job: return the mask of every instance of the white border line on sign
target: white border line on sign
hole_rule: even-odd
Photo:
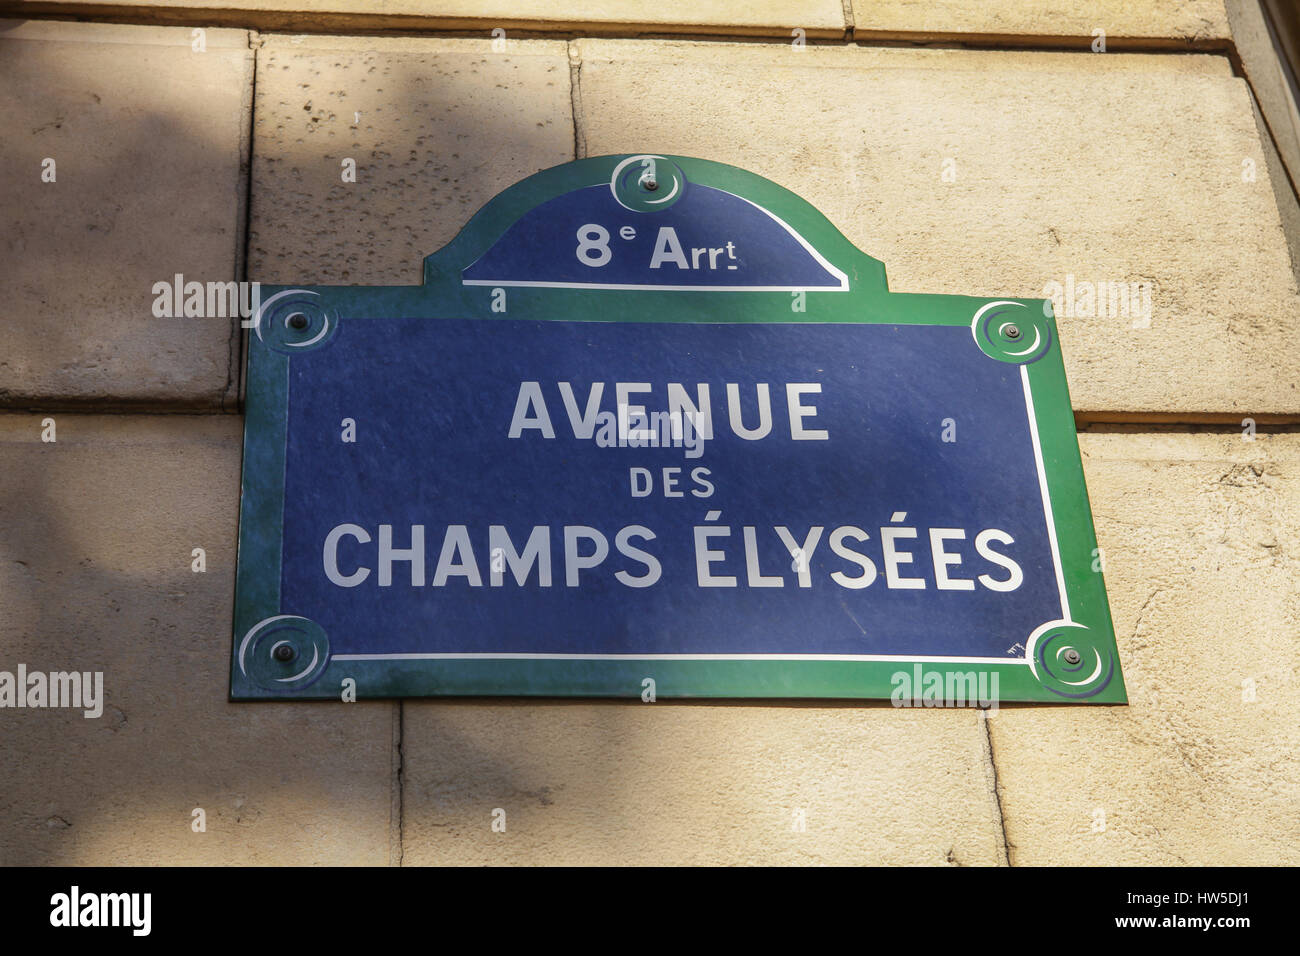
[[[972,657],[971,658],[910,656],[903,658],[891,655],[784,654],[580,654],[509,652],[475,653],[438,653],[357,654],[333,654],[331,660],[433,660],[488,659],[506,660],[523,659],[600,660],[779,660],[802,661],[897,661],[925,663],[977,662],[1005,664],[1025,662],[1012,658]]]
[[[479,653],[471,652],[372,654],[335,654],[330,659],[342,661],[416,660],[526,660],[541,659],[564,660],[737,660],[746,661],[779,660],[802,661],[891,661],[903,663],[982,663],[1032,666],[1027,645],[1025,657],[975,657],[888,655],[790,654],[583,654],[507,652]],[[1056,532],[1029,379],[1027,365],[1020,368],[1027,415],[1062,611],[1062,619],[1049,624],[1072,624]]]
[[[1030,385],[1027,365],[1021,365],[1020,370],[1040,489],[1054,565],[1061,606],[1062,622],[1069,624],[1073,623],[1069,606],[1050,497]]]
[[[714,292],[782,292],[805,291],[835,292],[848,291],[847,288],[831,286],[727,286],[640,285],[607,283],[574,283],[533,281],[461,280],[463,285],[485,287],[591,289],[635,291],[691,291]]]

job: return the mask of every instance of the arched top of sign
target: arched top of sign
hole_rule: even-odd
[[[855,248],[816,208],[785,188],[744,170],[711,161],[674,156],[647,154],[597,157],[542,171],[498,195],[480,211],[450,245],[426,259],[426,283],[453,279],[463,286],[552,288],[556,289],[697,292],[886,292],[884,265]]]

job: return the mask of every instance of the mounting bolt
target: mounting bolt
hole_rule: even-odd
[[[301,313],[295,313],[288,318],[288,325],[293,329],[297,331],[303,331],[308,327],[309,322],[306,316]]]
[[[281,644],[274,648],[273,655],[276,660],[282,662],[288,662],[294,659],[296,653],[293,647],[289,643]]]
[[[1006,337],[1013,340],[1020,338],[1021,332],[1017,325],[1013,325],[1006,326],[1005,333]]]
[[[1072,648],[1066,650],[1063,656],[1066,663],[1073,666],[1079,664],[1081,661],[1081,656],[1077,650]]]

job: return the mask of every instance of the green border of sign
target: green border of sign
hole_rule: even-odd
[[[744,170],[703,159],[661,155],[689,180],[740,195],[777,216],[849,277],[849,290],[807,290],[804,313],[792,312],[790,291],[732,292],[510,287],[508,315],[491,312],[492,288],[461,284],[461,271],[485,253],[519,217],[544,201],[583,187],[610,183],[615,167],[634,157],[623,155],[580,160],[537,173],[500,193],[478,212],[450,244],[424,260],[424,285],[376,287],[262,287],[262,308],[249,338],[244,451],[230,695],[235,700],[340,699],[345,678],[353,679],[357,698],[462,695],[641,697],[645,677],[653,678],[657,698],[891,698],[894,674],[997,673],[1000,701],[1126,703],[1126,696],[1098,554],[1060,346],[1050,301],[889,293],[883,264],[858,250],[813,206],[779,185]],[[989,359],[1018,364],[1032,409],[1058,561],[1058,584],[1068,603],[1067,619],[1046,622],[1031,635],[1007,635],[1030,648],[1026,657],[998,661],[899,657],[867,660],[646,658],[341,659],[330,657],[328,636],[309,619],[310,609],[280,607],[288,374],[292,354],[338,334],[341,326],[376,316],[437,320],[447,318],[620,321],[607,307],[612,294],[638,322],[850,323],[967,326]],[[262,317],[290,307],[310,322],[299,334]],[[270,652],[275,633],[294,644],[295,657],[282,665]],[[741,297],[744,317],[718,315],[718,296]],[[1013,320],[1020,333],[1014,340],[1004,333]]]

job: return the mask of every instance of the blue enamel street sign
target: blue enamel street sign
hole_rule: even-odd
[[[426,260],[423,286],[264,288],[251,339],[231,697],[257,699],[462,695],[889,698],[906,705],[1020,700],[1116,703],[1125,699],[1054,321],[1044,301],[888,293],[882,264],[858,251],[813,208],[777,185],[736,168],[678,156],[615,156],[580,161],[539,173],[494,198],[446,248]]]

